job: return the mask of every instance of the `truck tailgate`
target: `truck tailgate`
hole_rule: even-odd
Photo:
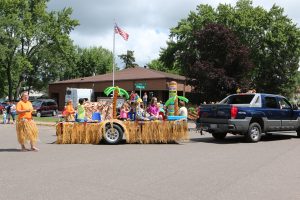
[[[200,108],[200,119],[208,119],[215,120],[220,122],[221,119],[224,119],[224,123],[226,123],[229,118],[230,120],[231,116],[231,105],[225,104],[209,104],[205,105],[201,105]]]

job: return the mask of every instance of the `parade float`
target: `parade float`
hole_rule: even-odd
[[[117,87],[107,87],[104,92],[107,95],[113,94],[112,102],[103,101],[97,102],[87,102],[85,106],[87,121],[82,123],[76,122],[59,122],[56,126],[57,144],[97,144],[102,140],[109,144],[119,144],[124,136],[127,143],[139,143],[143,144],[156,143],[172,143],[188,139],[188,128],[186,119],[176,115],[178,111],[178,99],[188,101],[185,97],[177,96],[177,93],[172,86],[170,94],[170,99],[165,103],[167,103],[175,108],[173,113],[169,111],[170,115],[166,120],[130,120],[122,121],[117,118],[117,100],[118,96],[125,97],[127,100],[129,96],[125,90],[116,86]]]

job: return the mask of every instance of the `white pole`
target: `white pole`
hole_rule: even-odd
[[[142,98],[141,95],[141,87],[140,90],[140,98]]]
[[[113,69],[113,73],[112,71],[113,75],[113,88],[114,86],[114,79],[115,79],[114,75],[115,69],[115,23],[114,21],[113,34],[113,67],[112,65]]]

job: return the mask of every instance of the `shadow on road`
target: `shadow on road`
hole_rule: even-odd
[[[174,142],[162,143],[149,143],[147,144],[162,145],[182,145],[182,144],[176,141],[172,141]],[[140,144],[144,144],[142,143],[137,143],[139,142],[135,143],[126,143],[126,140],[124,139],[120,141],[121,142],[115,145],[126,145],[124,144],[128,145],[133,144],[133,145]],[[103,140],[101,140],[99,144],[102,145],[110,145],[112,144],[108,144]]]
[[[193,142],[199,142],[217,144],[228,144],[243,143],[247,143],[245,140],[244,136],[225,136],[227,137],[223,140],[217,140],[212,137],[200,138],[191,138],[190,141]],[[284,140],[292,139],[298,137],[291,135],[278,135],[272,134],[274,135],[263,135],[260,141],[261,142],[268,142]]]
[[[21,150],[19,149],[0,149],[0,152],[21,152]]]
[[[272,141],[285,140],[290,139],[297,138],[297,136],[291,135],[283,135],[277,134],[273,134],[271,135],[266,135],[262,137],[261,142],[267,142]]]

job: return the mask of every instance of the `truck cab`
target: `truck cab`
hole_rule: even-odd
[[[300,130],[300,112],[297,108],[292,106],[286,98],[280,95],[257,93],[245,93],[241,94],[236,94],[230,95],[217,104],[200,105],[200,107],[198,123],[200,124],[200,128],[212,134],[215,139],[224,139],[227,133],[245,135],[248,142],[256,142],[260,140],[262,133],[278,131],[297,131],[297,135],[299,136]]]

